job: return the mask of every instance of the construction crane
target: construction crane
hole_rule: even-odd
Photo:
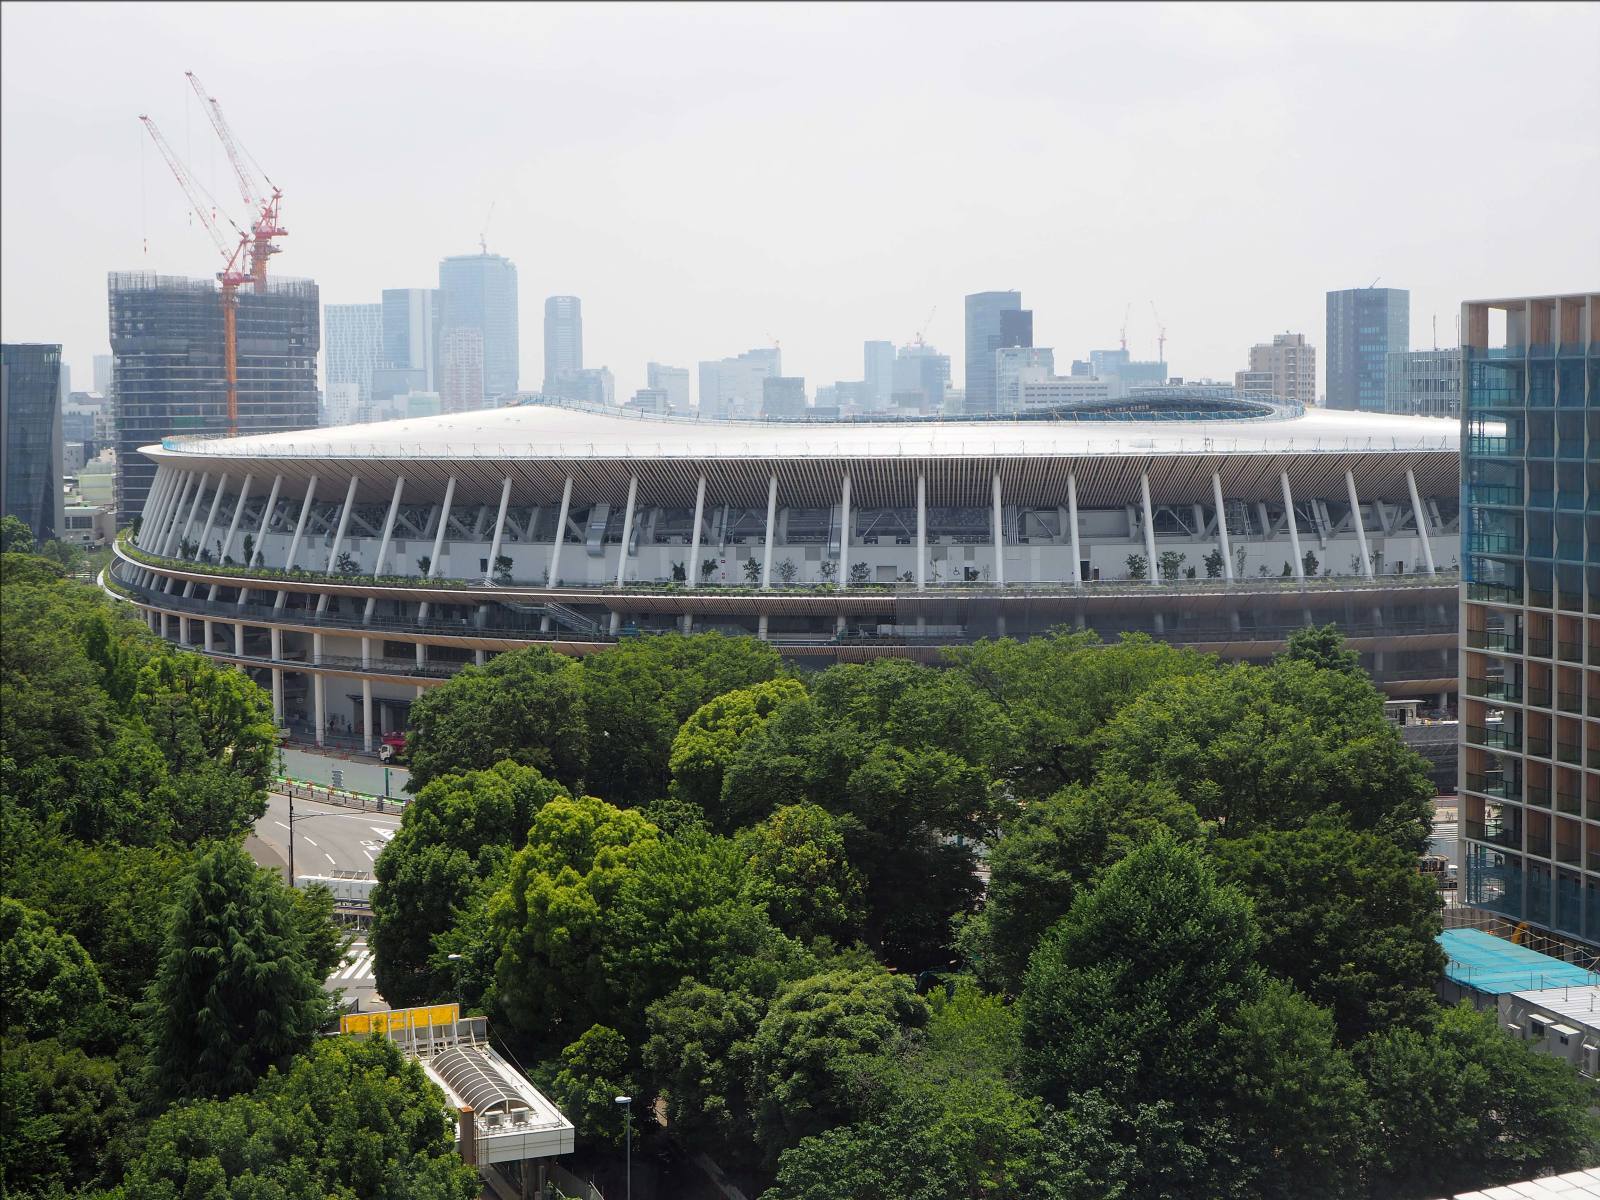
[[[287,231],[281,226],[279,214],[281,192],[262,171],[262,178],[266,180],[265,190],[250,169],[255,160],[238,142],[224,116],[219,101],[207,92],[198,76],[191,70],[186,75],[225,150],[235,175],[243,201],[252,214],[249,267],[251,278],[258,291],[265,285],[268,258],[279,250],[272,239],[286,235]]]
[[[238,236],[237,244],[230,247],[228,237],[218,223],[214,203],[208,207],[210,196],[175,153],[152,119],[145,114],[138,117],[145,126],[189,201],[192,209],[210,234],[225,262],[224,269],[218,273],[224,322],[224,360],[226,380],[228,431],[230,438],[237,434],[237,291],[240,285],[255,281],[256,277],[246,267],[253,238],[223,213],[222,215]]]
[[[914,345],[922,348],[925,344],[925,333],[931,326],[932,321],[937,311],[937,303],[932,308],[919,329],[915,334],[914,341]]]
[[[1131,311],[1131,300],[1126,306],[1120,332],[1120,346],[1124,353],[1127,349],[1127,334],[1128,318]]]
[[[1150,305],[1157,324],[1158,332],[1158,361],[1164,363],[1164,347],[1166,339],[1166,330],[1152,299]]]

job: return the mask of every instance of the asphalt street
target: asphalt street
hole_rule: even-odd
[[[295,869],[300,876],[345,871],[371,876],[375,859],[400,825],[399,816],[369,813],[331,805],[296,800],[294,807]],[[347,951],[346,958],[324,983],[328,990],[342,989],[346,1001],[357,1001],[359,1012],[388,1007],[375,987],[372,954],[361,933]],[[269,792],[267,809],[246,846],[258,862],[287,873],[289,834],[289,803],[285,796]]]

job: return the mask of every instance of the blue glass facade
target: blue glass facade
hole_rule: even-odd
[[[1409,291],[1375,287],[1327,292],[1326,367],[1326,407],[1337,409],[1381,412],[1387,409],[1389,354],[1409,350]]]
[[[1462,855],[1467,903],[1600,944],[1600,356],[1600,296],[1583,295],[1473,304],[1463,307],[1462,461],[1463,612],[1462,617]],[[1488,346],[1489,315],[1504,313],[1505,346]]]

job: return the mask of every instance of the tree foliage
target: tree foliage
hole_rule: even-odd
[[[247,1089],[271,1066],[283,1066],[308,1047],[316,1032],[330,1018],[330,999],[321,986],[326,972],[317,946],[308,945],[307,930],[292,894],[273,873],[257,867],[237,844],[222,843],[201,855],[177,895],[168,921],[161,964],[148,992],[143,1018],[159,1087],[164,1094],[176,1098],[228,1096]]]
[[[670,760],[672,797],[699,807],[714,830],[728,832],[735,827],[723,805],[724,776],[729,763],[751,734],[762,725],[783,702],[805,696],[804,685],[792,678],[779,678],[720,694],[699,707],[685,720],[674,738]]]
[[[100,977],[90,957],[74,937],[58,932],[44,915],[8,898],[0,900],[0,1009],[7,1031],[27,1037],[57,1036],[83,1017],[84,1009],[100,1003],[104,995]]]
[[[745,860],[744,897],[762,908],[780,930],[807,943],[820,936],[847,944],[859,934],[865,913],[863,882],[847,858],[845,838],[838,821],[821,806],[809,804],[779,808],[764,821],[740,833],[737,846]]]

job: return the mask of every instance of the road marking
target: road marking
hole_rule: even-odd
[[[314,848],[320,848],[317,843],[308,836],[302,835],[303,840]]]
[[[371,862],[375,862],[377,855],[372,849],[364,847],[363,851],[367,856]]]
[[[324,852],[325,857],[329,863],[336,866],[336,861],[331,854]]]
[[[392,827],[381,827],[371,826],[372,831],[377,834],[385,841],[392,840],[395,835],[395,829]]]
[[[280,821],[275,821],[273,822],[283,829],[288,830],[289,826],[285,823]]]
[[[373,971],[373,954],[369,951],[364,949],[352,959],[347,959],[345,969],[336,973],[333,978],[343,981],[355,982],[364,979],[375,978]]]

